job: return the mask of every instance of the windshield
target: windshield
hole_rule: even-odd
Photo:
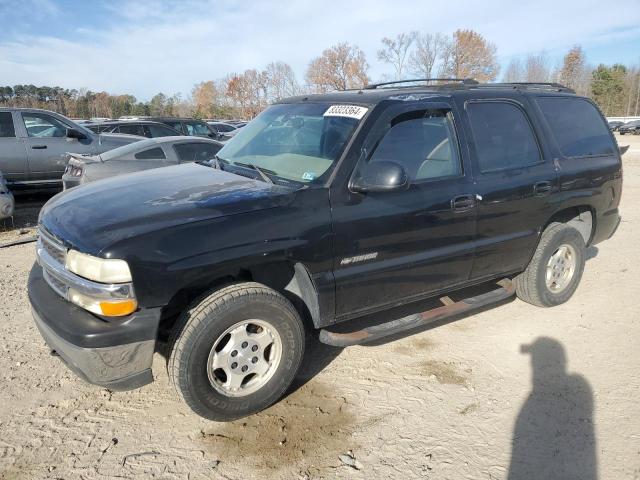
[[[274,105],[268,108],[235,135],[219,152],[218,157],[222,160],[238,165],[255,165],[269,173],[286,179],[306,183],[319,182],[326,178],[367,109],[363,107],[351,107],[357,114],[350,113],[340,114],[328,103],[299,103]]]
[[[156,141],[152,139],[143,140],[134,142],[123,146],[112,149],[100,154],[100,157],[103,161],[107,161],[115,158],[129,155],[147,147],[156,145]]]

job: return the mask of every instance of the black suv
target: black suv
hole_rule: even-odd
[[[39,222],[38,260],[29,277],[29,295],[37,325],[46,341],[77,373],[89,381],[113,389],[130,389],[152,382],[152,355],[158,350],[167,356],[169,376],[184,400],[199,416],[228,421],[260,410],[278,400],[288,388],[302,360],[306,332],[319,331],[319,341],[340,347],[374,340],[499,301],[516,294],[524,301],[546,308],[568,301],[578,286],[585,263],[585,248],[611,238],[620,221],[618,210],[622,187],[621,155],[604,118],[592,102],[557,84],[480,84],[469,80],[424,86],[375,85],[361,90],[295,97],[270,106],[251,123],[250,129],[220,150],[216,159],[127,175],[62,193],[45,204]],[[429,297],[440,303],[431,310],[381,324],[362,324],[365,315]]]

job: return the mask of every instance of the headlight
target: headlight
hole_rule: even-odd
[[[137,308],[137,302],[135,298],[121,299],[100,299],[81,293],[71,287],[68,292],[68,299],[73,303],[89,311],[99,315],[111,317],[124,316],[134,312]]]
[[[124,283],[132,281],[130,270],[126,261],[117,259],[104,259],[84,254],[74,250],[68,250],[66,258],[66,265],[67,270],[87,279],[102,283]]]

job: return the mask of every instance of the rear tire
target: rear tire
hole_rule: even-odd
[[[577,230],[563,223],[553,223],[545,229],[541,236],[538,246],[526,270],[515,278],[516,294],[521,300],[537,306],[548,307],[559,305],[568,301],[577,288],[583,273],[585,262],[585,244],[582,236]]]
[[[196,301],[181,317],[174,328],[169,342],[170,354],[168,362],[168,372],[175,389],[189,407],[198,415],[214,421],[229,421],[255,413],[271,405],[283,395],[292,382],[302,360],[304,349],[304,328],[298,313],[290,302],[278,292],[258,283],[242,283],[226,287]]]

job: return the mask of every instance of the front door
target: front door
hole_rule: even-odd
[[[379,118],[372,130],[371,153],[363,155],[359,162],[394,161],[404,168],[410,181],[409,189],[390,192],[353,193],[345,186],[332,187],[331,197],[335,260],[334,271],[336,286],[336,315],[338,320],[419,298],[441,289],[466,282],[469,276],[473,259],[476,214],[472,179],[459,148],[455,115],[451,105],[422,103],[419,108],[393,107]]]
[[[66,137],[66,130],[71,127],[50,114],[26,112],[21,114],[27,134],[25,145],[27,151],[29,167],[29,180],[33,182],[53,182],[60,181],[66,167],[68,160],[66,153],[70,152],[80,154],[85,153],[94,154],[95,150],[90,138],[79,140]]]

